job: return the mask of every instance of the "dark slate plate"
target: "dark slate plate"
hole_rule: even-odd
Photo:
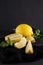
[[[33,44],[34,53],[30,55],[29,54],[25,54],[24,50],[26,50],[24,48],[20,50],[19,50],[15,48],[10,46],[2,48],[0,46],[0,62],[3,63],[7,63],[7,64],[11,63],[9,64],[14,63],[12,64],[17,63],[26,62],[30,62],[39,60],[43,58],[43,35],[40,39],[39,38],[35,44]],[[0,35],[0,42],[3,41],[4,41],[4,36],[10,33],[12,33],[12,30],[8,31],[6,31],[5,33],[5,31],[0,33],[1,37]],[[34,28],[33,30],[35,30]],[[42,34],[42,33],[41,32],[41,34]]]

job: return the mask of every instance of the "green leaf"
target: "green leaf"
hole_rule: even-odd
[[[7,47],[9,45],[5,42],[3,41],[0,43],[0,47]]]
[[[13,43],[9,37],[8,40],[8,41],[11,46],[13,46]]]
[[[36,32],[33,34],[33,36],[36,40],[39,39],[41,34],[40,35],[40,30],[38,29],[34,31]]]
[[[35,32],[35,34],[38,34],[36,35],[40,34],[40,30],[38,28]]]

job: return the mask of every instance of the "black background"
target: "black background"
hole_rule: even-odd
[[[0,31],[2,32],[10,30],[16,27],[18,24],[23,23],[27,23],[31,25],[32,27],[37,28],[39,28],[43,33],[43,0],[0,0]],[[32,63],[34,64],[33,65],[35,64],[39,65],[37,64],[42,65],[43,65],[42,61],[43,63],[43,59],[39,61],[38,61],[30,63],[28,63],[26,64],[25,62],[25,65],[29,65],[27,64],[31,65],[33,64]],[[21,65],[22,65],[22,64],[21,63]]]

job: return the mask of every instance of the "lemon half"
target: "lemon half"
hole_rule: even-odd
[[[14,34],[10,34],[6,36],[5,35],[5,40],[8,44],[9,43],[8,40],[8,38],[10,38],[12,42],[17,42],[21,40],[23,36],[20,34],[16,34],[12,33]]]

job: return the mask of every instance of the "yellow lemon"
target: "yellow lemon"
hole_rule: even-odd
[[[25,37],[24,37],[18,42],[14,43],[14,47],[15,47],[19,49],[20,49],[26,46],[26,43],[27,41]]]
[[[26,38],[28,42],[29,40],[33,43],[35,43],[36,42],[34,38],[31,36],[29,36]]]
[[[25,53],[28,54],[33,54],[33,48],[30,40],[29,40],[25,49]]]
[[[33,35],[33,31],[31,26],[27,24],[21,24],[17,26],[15,30],[15,31],[17,34],[21,34],[25,36],[29,36]]]
[[[17,42],[21,40],[23,36],[20,34],[16,34],[12,33],[14,34],[10,34],[6,36],[5,35],[5,40],[8,44],[9,43],[8,40],[8,38],[10,38],[12,42]]]

